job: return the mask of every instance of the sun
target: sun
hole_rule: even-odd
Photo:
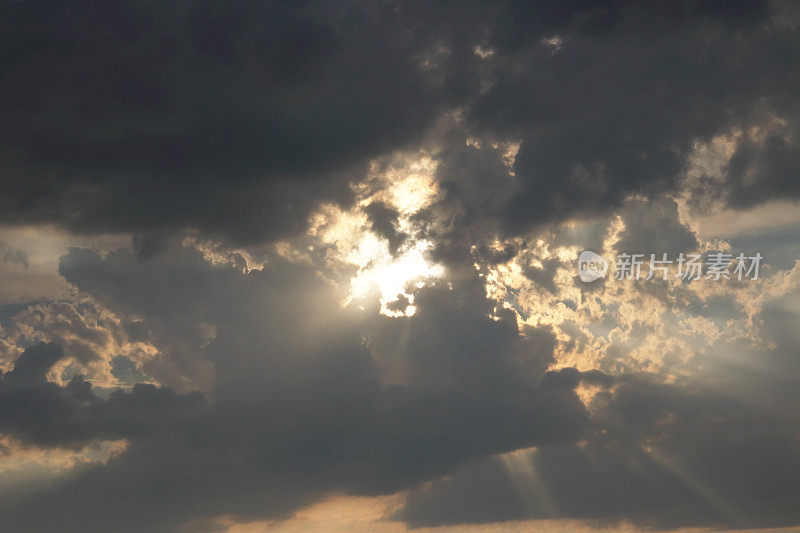
[[[382,170],[377,163],[373,165],[367,179],[354,187],[361,198],[352,210],[343,210],[332,204],[323,205],[312,218],[309,234],[318,238],[331,249],[332,260],[355,267],[356,272],[348,281],[349,287],[343,306],[379,291],[382,313],[387,316],[410,316],[415,312],[413,287],[420,288],[433,279],[442,277],[445,272],[444,267],[431,261],[428,253],[433,245],[431,241],[420,237],[418,222],[412,222],[412,216],[431,204],[440,193],[433,176],[437,165],[429,156],[424,156],[411,160],[406,160]],[[396,229],[407,235],[406,241],[393,254],[386,240],[372,230],[364,209],[375,201],[384,202],[398,212]],[[398,300],[405,302],[405,306],[390,305]]]
[[[428,240],[418,240],[393,257],[387,250],[385,254],[369,258],[367,263],[350,282],[351,286],[350,300],[366,297],[375,287],[380,292],[381,313],[388,316],[411,316],[415,311],[413,292],[408,292],[411,285],[421,288],[430,279],[443,277],[444,273],[444,267],[440,265],[431,263],[427,257],[427,253],[432,245]],[[403,309],[392,308],[388,305],[402,298],[408,301],[408,305]]]

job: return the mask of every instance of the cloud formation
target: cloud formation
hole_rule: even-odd
[[[798,156],[800,16],[787,2],[580,2],[222,2],[136,3],[45,1],[0,4],[0,110],[0,273],[0,452],[15,477],[0,487],[0,518],[11,531],[232,531],[246,523],[278,524],[330,497],[397,504],[374,528],[479,525],[522,521],[645,528],[797,526],[800,365],[797,361],[800,279]],[[575,260],[583,249],[611,259],[618,253],[763,252],[766,260],[758,280],[682,280],[670,269],[668,279],[579,281]],[[40,454],[59,457],[57,469],[39,469]]]
[[[85,293],[104,302],[126,301],[126,311],[147,316],[144,327],[168,326],[173,335],[184,325],[203,318],[218,326],[216,337],[194,357],[206,356],[216,370],[210,405],[197,393],[178,395],[168,389],[141,385],[101,400],[78,376],[63,388],[44,380],[45,373],[64,354],[54,345],[37,345],[25,351],[2,382],[17,394],[48,394],[55,399],[29,401],[60,421],[58,425],[45,423],[27,410],[5,424],[16,438],[62,445],[94,439],[126,438],[129,451],[106,465],[78,475],[54,494],[39,494],[5,514],[12,524],[35,524],[43,531],[65,522],[92,529],[122,513],[137,510],[138,517],[119,527],[169,529],[201,515],[209,519],[232,512],[261,517],[282,516],[296,507],[331,491],[344,490],[364,494],[384,494],[421,482],[473,457],[532,444],[575,439],[585,422],[585,410],[576,395],[542,389],[537,383],[552,353],[552,338],[545,330],[520,337],[513,314],[498,322],[488,317],[482,286],[471,279],[461,290],[435,286],[418,292],[420,311],[406,321],[341,309],[331,290],[306,270],[287,266],[243,273],[231,267],[214,267],[190,249],[149,260],[145,267],[129,252],[106,256],[75,249],[62,259],[61,272]],[[141,494],[98,512],[78,504],[107,496],[108,484]],[[172,295],[185,289],[206,303],[200,310],[186,298],[162,300],[165,291],[149,284],[169,279]],[[62,502],[46,517],[32,512],[45,498]],[[32,434],[21,423],[48,428],[47,435]],[[163,486],[163,468],[169,468],[174,484]],[[196,514],[200,492],[208,499],[201,514]],[[393,339],[401,337],[408,346],[396,351]],[[22,401],[10,395],[5,403],[12,409]],[[367,331],[367,347],[357,332]],[[72,426],[72,418],[82,420],[78,430]],[[212,465],[217,474],[201,475]],[[72,399],[79,392],[86,406]],[[198,283],[203,275],[216,279]],[[156,492],[160,503],[149,502]],[[164,322],[177,316],[181,322]]]

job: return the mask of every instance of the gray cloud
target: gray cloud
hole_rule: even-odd
[[[50,428],[46,437],[21,429],[23,423],[38,429],[43,421],[33,412],[5,422],[15,434],[37,443],[64,444],[81,439],[128,438],[129,450],[106,466],[93,467],[62,486],[37,493],[4,512],[8,524],[32,524],[40,531],[60,529],[66,523],[92,530],[126,515],[129,530],[169,530],[189,520],[231,514],[259,518],[278,517],[335,489],[360,494],[382,494],[413,486],[472,458],[530,445],[578,438],[586,424],[585,411],[576,396],[537,386],[552,351],[552,337],[545,331],[530,330],[528,337],[520,337],[513,314],[496,321],[489,318],[482,286],[473,278],[453,290],[443,286],[419,290],[415,297],[421,311],[407,320],[380,318],[350,309],[340,310],[334,291],[308,269],[276,264],[247,274],[231,266],[213,266],[187,248],[142,261],[126,251],[102,257],[95,252],[74,249],[62,259],[61,271],[72,284],[116,310],[144,316],[146,328],[166,327],[172,336],[199,319],[216,325],[217,337],[193,356],[214,362],[215,378],[208,404],[198,395],[177,395],[168,389],[140,386],[100,401],[78,377],[65,388],[42,382],[43,372],[61,356],[54,346],[31,348],[17,363],[37,362],[37,387],[57,399],[79,388],[91,404],[87,407],[57,408],[59,425],[72,441]],[[31,403],[48,414],[64,402],[43,397]],[[170,359],[174,340],[153,338]],[[47,516],[34,512],[43,501],[55,502]],[[389,370],[395,363],[406,369],[401,380]],[[99,500],[108,502],[100,509],[80,503]],[[395,351],[397,338],[408,344]],[[169,279],[169,293],[160,285]],[[164,471],[173,472],[165,485]],[[18,382],[14,370],[8,383]],[[109,493],[130,495],[122,500]],[[180,420],[171,418],[179,408]]]
[[[657,383],[645,377],[616,378],[596,373],[581,375],[574,373],[573,387],[579,381],[614,387],[598,395],[591,406],[594,429],[591,437],[573,445],[543,446],[535,452],[521,455],[514,466],[523,473],[506,470],[502,459],[486,458],[459,469],[454,475],[412,495],[400,516],[414,526],[431,526],[469,522],[488,522],[537,518],[578,518],[609,526],[624,520],[645,528],[666,529],[689,526],[744,527],[776,527],[796,524],[798,519],[794,496],[798,490],[797,423],[704,391]]]
[[[407,235],[397,229],[398,217],[398,212],[383,202],[377,201],[371,203],[364,209],[372,229],[378,234],[388,241],[390,251],[395,254],[400,246],[405,242]]]
[[[470,131],[523,142],[515,167],[522,186],[501,216],[506,226],[515,229],[583,210],[598,210],[622,200],[627,193],[669,189],[675,185],[692,142],[760,124],[767,110],[794,125],[796,34],[783,26],[771,26],[764,2],[662,4],[648,12],[629,2],[443,5],[377,3],[328,5],[247,2],[232,4],[198,1],[177,5],[114,6],[89,0],[80,4],[9,2],[2,5],[2,31],[8,42],[1,64],[4,88],[0,159],[7,185],[0,211],[4,223],[51,221],[80,232],[134,231],[149,234],[188,227],[243,242],[252,242],[301,229],[308,211],[322,198],[348,202],[347,183],[368,158],[421,141],[442,109],[464,109]],[[742,143],[731,165],[731,202],[795,193],[789,174],[796,168],[793,141],[773,136],[759,147]],[[755,184],[741,179],[754,157],[764,169]],[[541,42],[556,35],[560,38],[558,50]],[[474,52],[476,45],[495,52],[484,58]],[[469,176],[452,186],[470,190]]]
[[[412,59],[426,43],[408,39],[389,4],[323,6],[263,2],[114,5],[89,0],[78,4],[55,1],[35,6],[25,2],[3,3],[0,29],[8,45],[0,62],[4,88],[0,159],[6,186],[0,210],[3,222],[55,222],[77,231],[154,231],[192,227],[246,242],[300,229],[309,210],[322,197],[347,198],[348,171],[368,157],[404,144],[434,119],[437,102]]]
[[[618,211],[627,225],[615,247],[626,251],[687,252],[702,243],[679,219],[675,201],[698,145],[724,137],[732,149],[718,176],[701,176],[690,185],[689,205],[698,208],[710,198],[736,208],[798,195],[798,32],[768,2],[659,2],[645,8],[635,2],[300,2],[67,3],[51,0],[0,4],[0,111],[0,224],[51,224],[75,233],[131,233],[134,250],[70,248],[57,268],[74,292],[58,301],[30,302],[1,308],[3,354],[20,354],[0,380],[0,431],[27,446],[77,449],[101,441],[125,439],[128,448],[107,462],[81,466],[51,485],[0,495],[0,517],[8,529],[38,531],[170,531],[208,527],[214,518],[281,519],[330,494],[382,495],[411,490],[399,518],[415,526],[558,517],[659,528],[715,525],[754,527],[797,524],[800,469],[797,451],[797,295],[789,272],[776,273],[771,295],[743,304],[739,293],[709,296],[660,285],[625,293],[599,283],[563,293],[565,260],[556,247],[602,248],[610,215]],[[439,195],[400,231],[397,208],[378,200],[362,208],[369,226],[397,256],[410,241],[430,240],[430,259],[446,265],[446,275],[404,295],[398,305],[417,308],[413,316],[382,317],[376,293],[346,305],[340,273],[357,267],[335,264],[337,247],[306,233],[309,215],[321,201],[349,205],[356,196],[349,184],[367,177],[370,159],[420,153],[432,157]],[[649,361],[628,362],[629,344],[646,341],[648,330],[680,331],[678,311],[626,325],[618,299],[634,306],[651,299],[691,310],[690,334],[674,333],[663,376],[641,372]],[[561,349],[584,348],[616,327],[623,331],[591,363],[607,371],[551,370]],[[528,294],[507,286],[509,308],[487,295],[487,270],[520,257],[519,283],[532,285]],[[103,363],[128,389],[104,391],[76,372]],[[699,357],[679,357],[693,335],[716,326],[722,331]],[[540,295],[557,312],[521,323],[525,297]],[[723,324],[748,321],[746,330],[726,341]],[[7,267],[25,266],[25,256],[0,249]],[[258,250],[263,267],[248,265],[248,250]],[[126,342],[154,348],[140,358]],[[47,381],[54,366],[66,383]],[[551,321],[560,311],[587,314]]]

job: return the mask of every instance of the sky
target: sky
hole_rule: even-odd
[[[365,0],[325,2],[220,1],[0,0],[0,503],[4,532],[479,532],[796,531],[800,523],[800,6],[791,0],[452,2]]]

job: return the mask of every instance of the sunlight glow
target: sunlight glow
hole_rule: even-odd
[[[387,169],[380,166],[377,162],[373,164],[366,181],[353,185],[359,199],[353,210],[345,211],[331,204],[322,206],[310,219],[309,235],[317,237],[329,248],[328,256],[331,261],[355,268],[355,274],[348,280],[349,290],[343,305],[366,297],[375,290],[379,293],[382,314],[393,317],[411,316],[415,311],[412,287],[422,288],[428,280],[444,276],[444,267],[431,262],[428,256],[432,241],[419,237],[420,227],[411,217],[434,202],[439,193],[434,177],[436,162],[428,156],[422,155],[413,160],[401,159]],[[405,241],[393,254],[386,239],[373,231],[365,210],[372,202],[383,202],[398,212],[394,228],[405,235]]]
[[[416,309],[413,305],[414,295],[406,292],[407,287],[411,282],[416,282],[418,288],[422,279],[441,277],[444,273],[444,268],[440,265],[430,264],[425,255],[431,245],[429,241],[421,240],[416,242],[410,247],[394,257],[386,250],[384,254],[379,254],[365,257],[366,264],[351,281],[351,298],[364,298],[375,286],[380,292],[381,313],[388,316],[411,316]],[[390,309],[389,304],[400,297],[406,298],[409,304],[404,311]]]
[[[517,490],[519,495],[530,511],[546,517],[555,517],[559,515],[558,509],[536,467],[537,451],[535,447],[508,452],[495,457]]]

